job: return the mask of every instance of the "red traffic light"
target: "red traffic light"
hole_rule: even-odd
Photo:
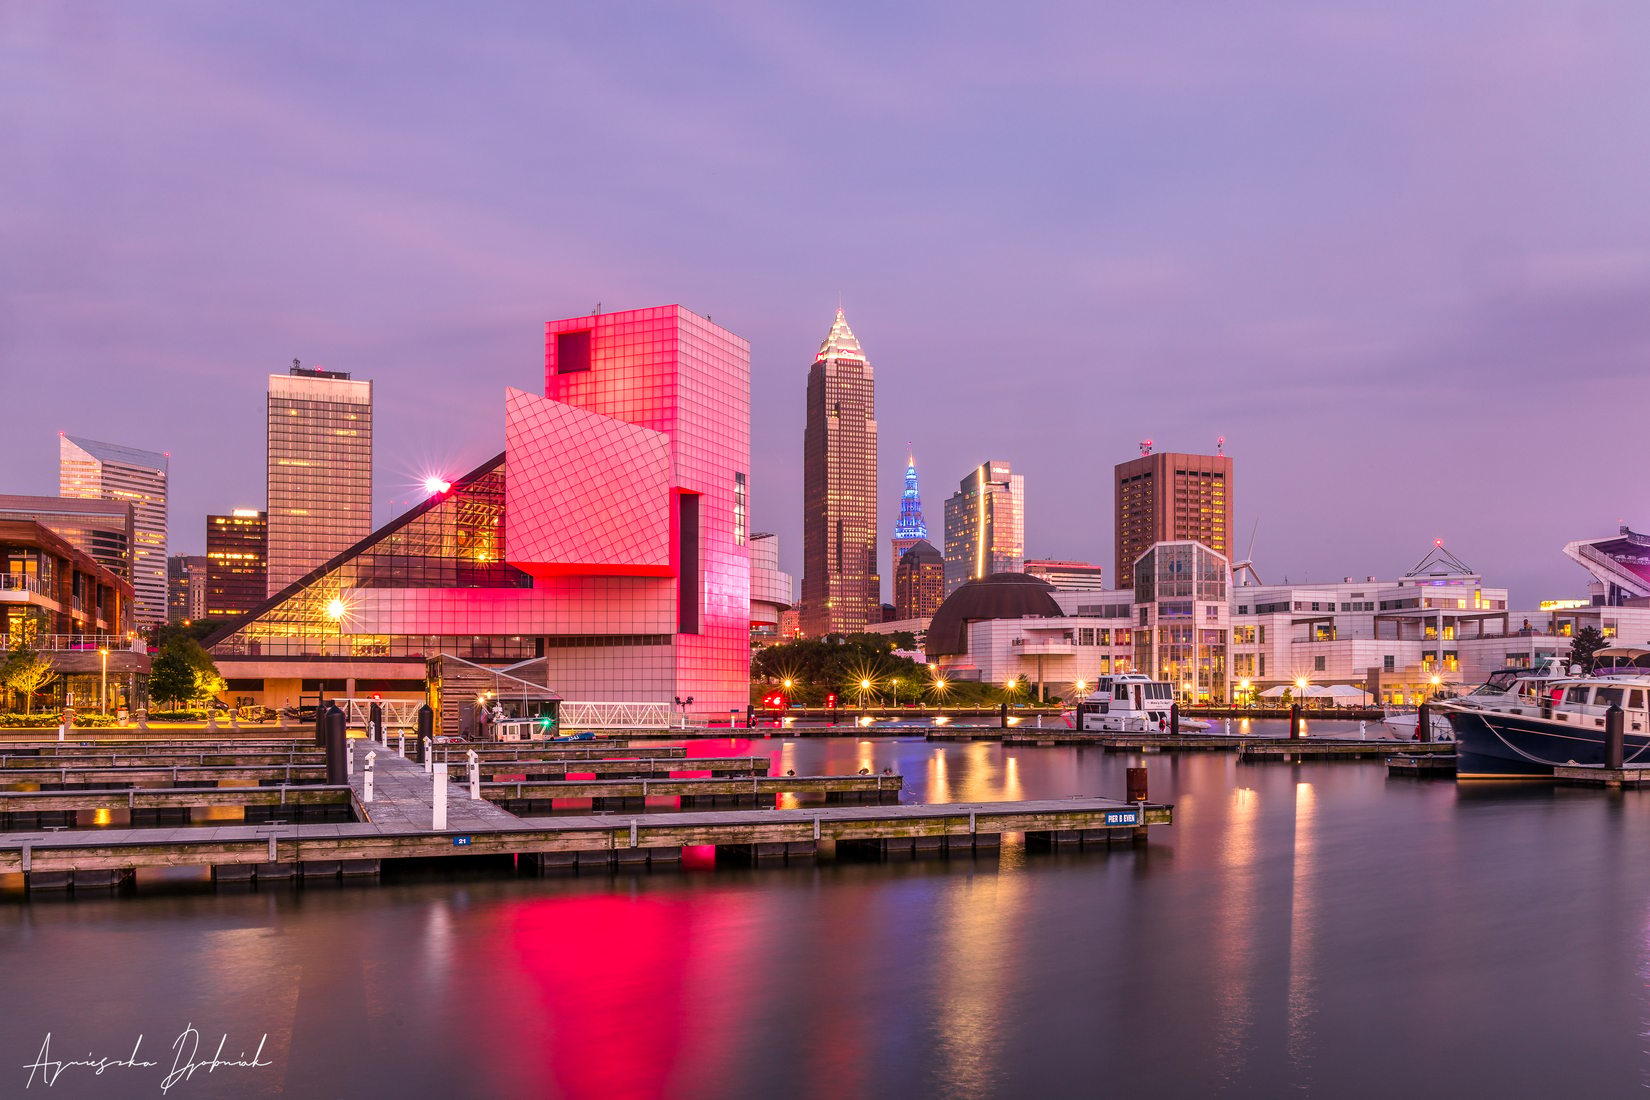
[[[831,707],[835,707],[837,703],[837,695],[834,693],[829,693],[827,699],[827,705]]]

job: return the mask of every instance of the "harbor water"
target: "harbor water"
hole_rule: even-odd
[[[1650,1085],[1650,793],[1519,785],[1475,786],[1389,778],[1380,762],[1242,763],[1226,752],[1125,756],[1084,748],[889,740],[755,738],[736,749],[773,755],[773,774],[896,770],[906,777],[906,801],[963,802],[1094,794],[1122,797],[1126,766],[1146,764],[1152,800],[1175,803],[1175,823],[1144,844],[1043,854],[1011,842],[989,857],[731,867],[695,851],[681,869],[518,878],[497,865],[388,868],[382,881],[219,888],[190,875],[146,876],[134,893],[0,896],[0,962],[9,1010],[0,1016],[0,1095],[21,1095],[48,1034],[51,1060],[128,1057],[158,1066],[62,1067],[48,1096],[157,1096],[181,1035],[199,1034],[199,1054],[269,1064],[200,1066],[164,1095],[566,1097],[1481,1096],[1624,1096]]]

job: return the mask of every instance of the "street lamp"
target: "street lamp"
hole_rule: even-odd
[[[1251,681],[1246,678],[1240,680],[1239,685],[1239,691],[1245,705],[1249,702],[1248,698],[1251,688]]]
[[[1308,685],[1308,681],[1306,677],[1302,676],[1296,679],[1295,684],[1298,694],[1298,701],[1304,706],[1304,702]]]
[[[1432,691],[1432,696],[1436,697],[1439,693],[1442,682],[1440,675],[1434,674],[1430,679]]]
[[[873,684],[869,678],[862,678],[859,684],[861,699],[862,710],[866,708],[869,694],[872,690]]]
[[[107,665],[108,649],[100,646],[99,650],[100,660],[100,714],[107,714],[106,698],[107,690]]]

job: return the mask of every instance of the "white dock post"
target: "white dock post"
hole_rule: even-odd
[[[375,751],[369,751],[366,756],[364,767],[364,794],[363,801],[370,804],[374,799]]]
[[[353,775],[353,746],[346,736],[345,750],[346,775]]]
[[[470,799],[479,800],[481,796],[480,789],[478,756],[474,750],[468,750],[467,754],[470,789]]]
[[[445,830],[447,826],[447,797],[448,765],[444,763],[439,765],[431,764],[433,779],[432,830]]]
[[[404,730],[398,733],[398,743],[397,747],[398,755],[405,759],[405,733]]]
[[[1366,739],[1366,721],[1360,719],[1359,727],[1360,739]]]
[[[432,774],[433,762],[433,740],[429,737],[424,737],[424,743],[425,771],[427,775]]]

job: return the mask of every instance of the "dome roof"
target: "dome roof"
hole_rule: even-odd
[[[929,657],[964,654],[967,650],[967,627],[970,622],[1027,617],[1062,617],[1065,613],[1051,595],[1053,586],[1041,578],[1023,573],[1003,572],[967,582],[947,597],[934,614],[926,636],[926,652]]]

